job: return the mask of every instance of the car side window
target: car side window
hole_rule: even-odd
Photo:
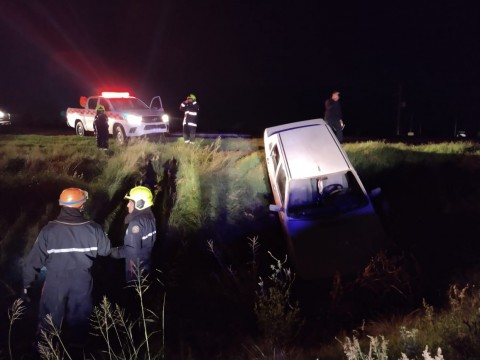
[[[271,158],[273,163],[274,171],[276,171],[278,166],[278,164],[280,161],[280,157],[278,149],[278,145],[277,147],[276,143],[271,151]]]
[[[88,109],[92,109],[95,110],[97,105],[98,99],[96,98],[92,98],[88,100]]]
[[[100,97],[99,104],[104,106],[105,110],[105,111],[109,111],[111,110],[110,107],[109,103],[105,99],[101,98]]]
[[[278,190],[282,204],[283,205],[285,201],[286,181],[286,174],[282,163],[278,168],[278,170],[276,176],[276,181]]]

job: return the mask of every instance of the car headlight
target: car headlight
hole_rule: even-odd
[[[0,119],[3,119],[4,118],[6,114],[2,111],[0,109]]]
[[[127,122],[131,125],[133,126],[137,126],[141,124],[142,122],[142,117],[140,116],[128,114],[127,113],[126,118]]]
[[[167,114],[163,114],[161,118],[163,119],[161,120],[165,123],[168,123],[169,121],[169,116]]]

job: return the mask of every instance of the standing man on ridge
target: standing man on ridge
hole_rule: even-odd
[[[340,97],[340,91],[333,91],[331,97],[325,101],[325,111],[324,118],[327,123],[334,131],[339,142],[342,143],[343,141],[343,130],[345,126],[343,119],[341,106],[339,101]]]
[[[190,94],[180,105],[180,110],[184,112],[183,127],[183,135],[185,143],[194,143],[197,125],[197,117],[199,109],[199,106],[196,100],[196,96],[194,94]]]

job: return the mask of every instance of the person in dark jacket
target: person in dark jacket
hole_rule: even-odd
[[[102,105],[97,105],[96,110],[96,115],[93,124],[96,136],[97,143],[97,147],[104,150],[107,150],[109,146],[109,131],[108,118],[105,112],[105,107]]]
[[[196,133],[197,125],[197,119],[199,108],[199,106],[196,100],[196,96],[194,94],[190,94],[185,101],[180,104],[180,110],[184,112],[183,127],[183,135],[185,143],[194,143]]]
[[[111,242],[100,225],[85,218],[82,213],[89,194],[82,189],[74,188],[67,188],[60,193],[59,204],[61,208],[60,213],[56,219],[50,222],[42,228],[31,250],[24,260],[23,265],[23,277],[24,293],[26,297],[29,289],[43,267],[47,269],[40,300],[38,338],[41,330],[47,330],[46,315],[51,314],[54,326],[59,330],[64,326],[69,337],[69,343],[73,346],[81,346],[85,344],[88,333],[89,319],[92,309],[92,292],[93,280],[90,272],[94,259],[98,256],[109,256],[111,251]]]
[[[340,97],[340,92],[334,91],[331,97],[325,101],[325,111],[324,118],[327,123],[334,131],[336,135],[339,142],[343,142],[343,130],[345,126],[343,119],[341,106],[339,101]]]
[[[129,212],[124,221],[128,226],[124,238],[124,242],[123,246],[113,248],[111,256],[114,258],[125,258],[125,272],[127,284],[137,279],[137,275],[140,274],[145,277],[152,273],[153,268],[152,261],[152,252],[156,239],[156,221],[151,208],[153,204],[153,195],[150,189],[144,186],[136,186],[130,190],[124,198],[128,200],[127,207]]]

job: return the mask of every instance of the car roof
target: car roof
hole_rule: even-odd
[[[286,158],[286,162],[292,179],[316,177],[327,174],[340,172],[344,172],[350,169],[349,163],[345,156],[340,144],[334,138],[335,135],[328,129],[324,120],[320,119],[314,119],[281,125],[265,129],[265,137],[277,135],[283,146]]]

